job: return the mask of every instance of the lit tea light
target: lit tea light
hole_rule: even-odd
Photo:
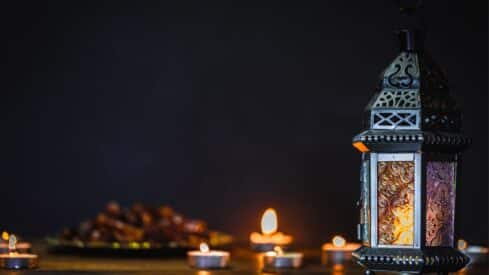
[[[0,254],[0,266],[5,269],[27,269],[36,268],[38,265],[38,256],[34,254],[22,253],[18,252],[16,247],[17,239],[15,235],[11,234],[9,237],[8,249],[8,253]]]
[[[475,264],[473,265],[480,264],[487,264],[488,262],[489,248],[487,247],[473,245],[469,245],[467,241],[466,241],[462,239],[458,240],[457,245],[458,249],[465,254],[471,259],[470,264]]]
[[[1,235],[2,242],[1,240],[0,245],[0,254],[3,254],[8,253],[9,249],[8,244],[10,234],[6,231],[3,231]],[[17,242],[16,245],[16,251],[22,253],[29,253],[31,249],[31,244],[27,242]]]
[[[282,232],[278,232],[278,220],[276,211],[272,208],[268,208],[264,213],[261,220],[261,233],[255,232],[251,233],[250,238],[250,242],[253,250],[262,252],[269,251],[273,251],[274,247],[279,246],[284,248],[288,246],[292,243],[293,239],[291,235],[286,235]]]
[[[282,269],[288,269],[301,268],[303,261],[303,253],[297,252],[284,252],[280,246],[276,246],[273,251],[270,251],[263,253],[263,262],[265,271],[269,270]]]
[[[187,254],[188,259],[188,263],[191,267],[201,269],[217,269],[229,267],[228,266],[230,258],[230,253],[225,251],[210,250],[208,245],[205,243],[201,243],[199,247],[200,251],[189,251]]]
[[[338,265],[342,265],[346,262],[351,260],[352,252],[359,248],[361,245],[357,243],[347,243],[345,238],[339,236],[335,236],[332,240],[332,242],[323,244],[322,249],[322,263],[326,265],[332,265],[338,267]]]

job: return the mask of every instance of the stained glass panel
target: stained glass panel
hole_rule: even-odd
[[[426,211],[426,246],[453,246],[454,224],[455,190],[455,162],[449,162],[431,161],[427,163],[426,177],[427,202]]]
[[[414,161],[378,161],[378,189],[377,194],[378,210],[378,244],[383,245],[403,245],[410,246],[414,244],[414,189],[415,183],[414,181],[415,165]]]

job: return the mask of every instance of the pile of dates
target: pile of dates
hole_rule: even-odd
[[[170,207],[165,205],[157,207],[151,207],[138,203],[133,204],[130,208],[122,208],[117,202],[111,201],[106,206],[105,210],[97,215],[94,219],[82,222],[78,228],[70,229],[67,228],[62,231],[60,239],[66,241],[99,242],[139,242],[166,243],[184,245],[195,245],[210,238],[206,223],[200,220],[188,219],[176,212]]]

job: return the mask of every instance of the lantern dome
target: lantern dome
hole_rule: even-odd
[[[449,93],[447,81],[444,73],[423,48],[423,36],[421,32],[416,30],[406,29],[399,31],[400,45],[401,52],[381,73],[377,91],[366,108],[365,131],[354,137],[353,141],[356,148],[364,144],[364,150],[374,150],[380,147],[386,150],[385,143],[404,144],[407,150],[414,150],[421,149],[426,150],[461,151],[469,145],[470,140],[460,133],[461,129],[461,114],[458,106]]]

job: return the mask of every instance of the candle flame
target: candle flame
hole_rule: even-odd
[[[339,248],[345,247],[346,243],[346,241],[342,236],[336,235],[338,236],[334,236],[332,240],[332,243],[334,247]]]
[[[460,250],[466,250],[468,246],[468,242],[467,241],[463,239],[459,239],[457,242],[457,248]]]
[[[263,234],[269,235],[274,233],[277,232],[278,227],[277,214],[274,208],[267,208],[263,214],[261,221],[261,230]]]
[[[11,251],[15,251],[16,249],[17,238],[16,237],[14,234],[11,234],[9,238],[8,249]]]
[[[204,253],[208,253],[209,251],[209,247],[205,242],[201,242],[203,243],[200,243],[199,247],[201,252]]]
[[[3,231],[1,237],[4,241],[8,241],[9,239],[9,233],[7,231]]]
[[[279,246],[275,246],[274,249],[274,253],[275,251],[276,255],[282,255],[283,253],[283,249]]]

